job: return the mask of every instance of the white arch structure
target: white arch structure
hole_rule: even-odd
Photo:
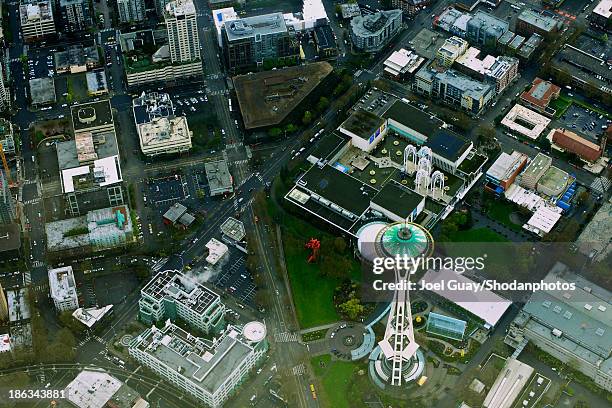
[[[445,182],[445,177],[443,173],[437,170],[432,174],[431,179],[430,186],[432,198],[436,199],[435,198],[436,192],[436,186],[440,191],[440,196],[442,196],[444,192]]]

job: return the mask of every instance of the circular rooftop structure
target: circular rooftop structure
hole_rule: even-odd
[[[387,226],[387,223],[380,221],[375,221],[364,225],[357,231],[357,247],[361,256],[365,259],[371,262],[378,256],[375,250],[375,243],[379,232]]]
[[[430,233],[423,226],[410,222],[399,222],[388,225],[379,231],[376,240],[376,252],[379,257],[414,257],[428,256],[433,253],[434,242]]]
[[[266,327],[264,323],[257,321],[251,321],[244,325],[242,334],[246,339],[251,342],[257,342],[261,341],[265,338],[266,334]]]

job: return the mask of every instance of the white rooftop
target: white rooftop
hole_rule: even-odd
[[[424,60],[424,58],[411,51],[402,48],[402,49],[393,52],[388,59],[384,61],[385,70],[395,75],[399,75],[398,74],[416,70],[419,66]]]
[[[11,346],[9,334],[4,334],[0,335],[0,353],[11,351]]]
[[[20,288],[18,289],[7,290],[7,301],[9,312],[9,321],[11,322],[30,319],[30,315],[31,317],[29,304],[26,298],[26,294],[27,292],[26,288]]]
[[[551,231],[561,217],[562,209],[556,206],[548,205],[539,206],[528,222],[522,227],[541,236]]]
[[[517,132],[524,136],[534,140],[538,138],[550,123],[552,120],[536,112],[526,108],[520,105],[516,104],[501,121],[501,124],[513,131]],[[518,123],[517,120],[519,120],[523,123]]]
[[[94,307],[90,308],[79,308],[74,311],[72,315],[75,319],[79,321],[89,328],[94,327],[95,323],[102,319],[113,307],[113,305],[109,305],[99,308]]]
[[[168,3],[165,8],[167,12],[171,15],[175,17],[189,15],[197,13],[195,7],[193,0],[175,0]]]
[[[487,176],[493,177],[497,180],[503,181],[508,179],[528,157],[524,154],[514,150],[511,155],[503,152],[501,154],[486,172]]]
[[[603,0],[594,8],[593,12],[602,16],[609,19],[612,15],[612,0]]]
[[[483,290],[475,292],[467,290],[452,290],[448,289],[447,282],[454,280],[461,284],[474,284],[475,282],[466,277],[451,270],[444,269],[439,271],[428,270],[421,280],[426,282],[437,283],[443,283],[445,289],[441,290],[433,290],[437,295],[441,296],[454,303],[476,316],[481,318],[491,327],[495,326],[513,302],[511,302],[491,291]]]
[[[94,160],[93,166],[87,165],[66,169],[61,172],[62,187],[64,193],[70,193],[75,191],[74,180],[75,177],[88,177],[90,172],[94,172],[96,179],[103,180],[98,183],[99,186],[108,186],[122,181],[122,176],[120,172],[119,155],[114,155],[105,158]]]
[[[66,388],[66,396],[68,400],[80,408],[104,408],[106,404],[121,387],[123,383],[105,372],[83,370]]]
[[[214,265],[228,252],[228,246],[214,238],[210,238],[212,239],[205,245],[209,252],[209,254],[206,259],[209,264]]]
[[[52,297],[60,300],[72,298],[77,298],[76,286],[73,271],[71,266],[67,266],[65,267],[50,269],[48,272],[50,292]]]
[[[483,404],[483,408],[509,408],[513,406],[513,403],[519,395],[534,371],[532,367],[515,359],[509,358],[500,372],[491,389],[487,395]]]
[[[526,189],[520,186],[516,183],[514,183],[506,190],[504,194],[507,200],[511,201],[518,205],[526,208],[533,212],[535,212],[538,208],[542,206],[547,205],[547,201],[534,192]]]

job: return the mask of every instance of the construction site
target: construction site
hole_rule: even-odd
[[[238,76],[233,78],[235,90],[246,129],[252,129],[276,125],[283,121],[291,111],[295,109],[333,70],[332,66],[325,61],[312,64]]]

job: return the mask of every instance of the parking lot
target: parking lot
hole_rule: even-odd
[[[189,197],[189,193],[187,190],[186,183],[184,183],[182,175],[177,174],[164,177],[152,179],[148,180],[146,183],[148,191],[146,194],[146,202],[150,201],[161,213],[165,213],[168,207]]]
[[[173,102],[175,106],[176,114],[179,115],[184,114],[188,116],[190,112],[196,112],[205,108],[208,102],[208,98],[205,93],[201,89],[195,93],[197,94],[191,96],[185,95],[177,95],[172,97]],[[210,108],[212,105],[207,106]]]
[[[604,131],[604,127],[608,127],[609,121],[605,116],[593,111],[589,110],[573,103],[559,120],[559,126],[564,127],[577,133],[583,136],[587,139],[593,142],[598,143]]]
[[[250,274],[246,267],[245,255],[233,248],[230,248],[230,260],[220,274],[216,276],[213,282],[215,286],[235,297],[239,303],[255,307],[254,296],[256,287]]]
[[[581,49],[586,51],[597,57],[602,59],[605,61],[612,59],[612,43],[599,41],[590,37],[586,35],[581,35],[577,40],[577,46]]]

